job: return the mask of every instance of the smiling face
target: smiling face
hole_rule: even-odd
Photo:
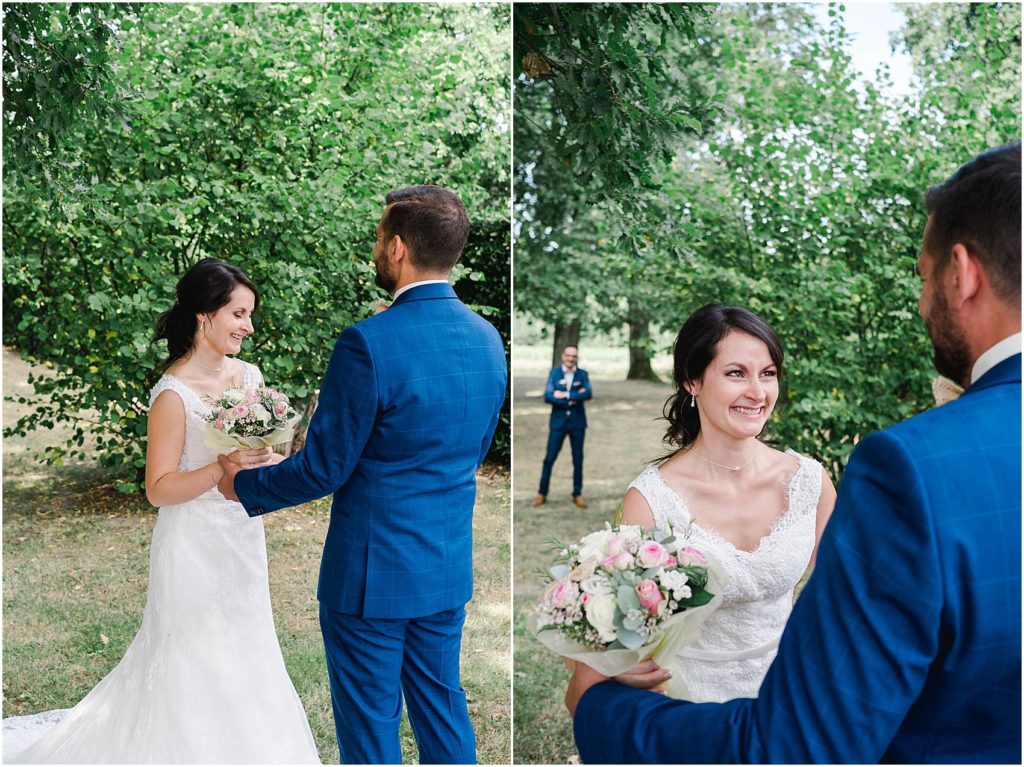
[[[736,438],[755,437],[760,434],[770,416],[779,395],[778,370],[764,341],[752,335],[732,329],[717,344],[716,355],[705,370],[701,380],[687,384],[686,389],[697,396],[701,432],[720,433]]]
[[[578,351],[576,347],[572,346],[567,346],[563,351],[561,358],[562,364],[569,370],[575,369],[578,358]]]
[[[243,339],[254,332],[252,317],[256,300],[255,294],[248,288],[239,284],[232,292],[228,302],[215,312],[198,316],[204,324],[203,329],[198,331],[198,343],[207,345],[217,353],[228,355],[240,353]]]

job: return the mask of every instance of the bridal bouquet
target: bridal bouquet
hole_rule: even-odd
[[[291,405],[286,395],[272,388],[261,387],[253,389],[229,388],[216,398],[208,398],[207,403],[212,409],[209,413],[199,412],[200,417],[210,426],[204,434],[206,445],[216,453],[241,449],[253,449],[267,447],[292,440],[294,428],[300,417]]]
[[[661,665],[669,667],[679,650],[694,641],[698,631],[720,602],[728,578],[721,566],[702,551],[677,539],[671,528],[647,530],[639,526],[624,525],[617,527],[607,525],[605,529],[589,534],[576,544],[559,546],[559,558],[550,570],[550,583],[534,612],[528,618],[528,628],[545,646],[564,657],[583,662],[606,676],[621,674],[643,659],[652,658]],[[687,689],[681,674],[675,673],[665,686],[670,697],[687,698]]]

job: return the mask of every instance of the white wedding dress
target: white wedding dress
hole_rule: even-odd
[[[4,721],[4,762],[29,763],[319,763],[318,753],[303,708],[287,673],[274,628],[269,591],[263,520],[250,518],[239,503],[228,501],[214,489],[191,501],[160,508],[151,543],[148,595],[141,627],[119,664],[72,709],[12,718]],[[196,412],[208,410],[196,394],[175,377],[166,374],[152,390],[151,403],[166,389],[179,394],[186,412],[186,437],[178,470],[188,471],[216,460],[202,439],[205,425]],[[246,364],[245,386],[257,386],[261,379],[256,367]]]
[[[689,699],[695,702],[717,702],[744,697],[757,697],[758,689],[775,656],[778,641],[792,608],[794,587],[805,572],[815,545],[816,508],[821,490],[822,468],[818,462],[791,451],[787,453],[799,459],[795,472],[779,492],[787,502],[786,509],[752,552],[738,549],[720,535],[695,523],[685,499],[666,484],[657,466],[650,466],[629,485],[639,491],[651,508],[657,528],[671,523],[678,537],[689,531],[689,543],[719,559],[730,579],[721,604],[702,627],[695,642],[673,661],[689,688]]]

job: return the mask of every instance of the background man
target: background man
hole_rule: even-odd
[[[587,762],[808,763],[1021,763],[1021,159],[1019,142],[984,153],[927,193],[928,222],[917,267],[923,283],[919,306],[934,346],[937,370],[967,388],[962,397],[860,441],[843,476],[835,512],[822,538],[815,572],[796,605],[758,697],[717,704],[691,704],[623,686],[579,664],[566,697],[582,758]],[[659,668],[649,674],[652,686],[666,678]]]
[[[592,392],[587,372],[577,367],[578,349],[574,346],[566,346],[561,355],[562,366],[553,368],[548,377],[544,398],[552,407],[549,423],[549,437],[538,492],[533,505],[538,506],[546,503],[553,466],[567,436],[570,442],[573,465],[572,501],[578,508],[585,508],[586,504],[581,495],[583,482],[584,440],[587,423],[584,401],[591,398]]]

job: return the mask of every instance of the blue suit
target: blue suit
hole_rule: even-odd
[[[574,725],[581,756],[587,762],[806,763],[1021,763],[1021,357],[1018,353],[983,375],[959,399],[865,438],[855,449],[842,480],[837,505],[821,541],[816,570],[796,604],[758,698],[706,705],[674,701],[608,681],[587,690],[578,706]]]
[[[508,371],[498,331],[459,301],[449,284],[426,284],[400,294],[389,309],[346,329],[337,340],[321,389],[319,405],[310,424],[304,449],[276,466],[242,472],[235,479],[236,494],[252,517],[334,493],[329,527],[322,557],[318,595],[342,763],[400,763],[398,732],[404,693],[422,762],[462,763],[475,761],[475,741],[459,679],[459,647],[465,604],[472,596],[472,514],[475,501],[475,473],[489,448],[505,395]]]
[[[583,447],[587,422],[584,402],[592,397],[592,391],[587,371],[577,368],[568,391],[569,398],[555,398],[555,390],[567,391],[567,375],[560,366],[551,369],[545,389],[544,398],[552,407],[549,423],[549,437],[538,491],[540,495],[548,495],[552,469],[566,437],[570,440],[573,465],[573,497],[581,495],[583,478]]]

